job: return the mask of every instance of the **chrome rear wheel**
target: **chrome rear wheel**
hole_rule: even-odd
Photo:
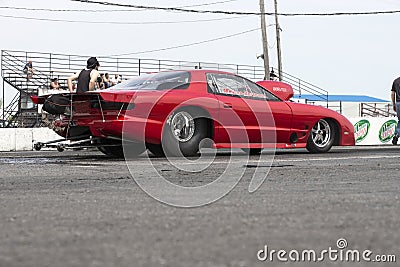
[[[188,112],[184,111],[179,111],[181,112],[176,113],[173,117],[170,124],[170,129],[173,135],[177,141],[182,142],[186,142],[190,140],[193,136],[195,132],[195,125],[194,118]]]
[[[199,153],[200,142],[207,137],[207,121],[193,110],[179,110],[179,111],[172,113],[167,120],[164,127],[164,131],[162,141],[162,149],[166,156],[175,156],[186,157],[195,156]]]

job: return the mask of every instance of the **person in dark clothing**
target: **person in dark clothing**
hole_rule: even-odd
[[[105,89],[104,76],[103,72],[101,75],[100,73],[100,77],[97,78],[97,83],[96,88],[101,90],[104,89]]]
[[[60,88],[60,86],[58,82],[58,78],[53,78],[51,81],[50,85],[50,89],[57,90],[61,89]]]
[[[275,74],[274,70],[272,69],[270,73],[270,80],[275,81],[279,81],[279,77]]]
[[[26,63],[23,69],[23,73],[26,74],[26,78],[29,82],[30,77],[31,79],[33,75],[34,74],[32,61],[30,59],[30,61]]]
[[[78,80],[77,89],[76,88],[76,93],[81,93],[95,90],[95,86],[97,79],[99,75],[98,69],[100,65],[96,57],[91,57],[87,60],[87,64],[86,68],[74,74],[68,78],[68,87],[71,93],[73,90],[72,81],[77,80]]]
[[[111,83],[110,78],[108,73],[105,73],[103,80],[105,89],[109,88],[110,86],[111,88]]]
[[[398,121],[399,121],[397,126],[395,135],[393,138],[392,143],[393,145],[397,145],[398,140],[400,136],[400,77],[393,81],[391,92],[391,97],[393,106],[393,110],[397,113]]]

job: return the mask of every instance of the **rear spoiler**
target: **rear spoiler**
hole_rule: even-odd
[[[283,100],[288,101],[294,96],[294,92],[292,86],[288,84],[283,82],[267,80],[263,80],[256,83],[269,91],[272,93]]]
[[[36,95],[31,95],[30,97],[33,103],[38,104],[44,104],[45,100],[49,97],[53,95],[61,95],[70,97],[68,96],[71,94],[67,93],[61,93],[57,94],[53,94],[41,95],[42,96]]]
[[[134,100],[135,96],[135,93],[131,91],[124,91],[124,93],[118,92],[120,93],[112,92],[100,92],[98,93],[100,96],[104,101],[114,102],[125,103],[130,103]]]
[[[98,92],[88,92],[80,94],[76,94],[82,96],[96,95],[100,95],[101,99],[105,101],[112,102],[127,103],[131,103],[131,102],[135,96],[135,93],[130,91],[124,93],[106,92],[100,92],[96,91]],[[46,98],[50,96],[50,95],[41,96],[35,95],[31,95],[30,97],[35,104],[44,104]],[[75,95],[74,98],[76,98]]]

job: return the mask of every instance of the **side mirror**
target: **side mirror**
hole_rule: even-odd
[[[276,81],[263,80],[256,83],[261,86],[273,94],[281,99],[281,100],[288,101],[294,96],[294,92],[292,87],[288,84],[282,82]]]

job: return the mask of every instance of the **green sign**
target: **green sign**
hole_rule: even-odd
[[[368,120],[364,119],[362,120],[361,120],[354,125],[354,131],[356,142],[357,143],[358,143],[364,140],[367,136],[369,132],[370,127],[370,123]]]
[[[390,120],[386,122],[385,122],[380,129],[379,134],[379,138],[382,143],[386,143],[390,141],[393,137],[395,134],[397,125],[397,121],[395,120]]]

